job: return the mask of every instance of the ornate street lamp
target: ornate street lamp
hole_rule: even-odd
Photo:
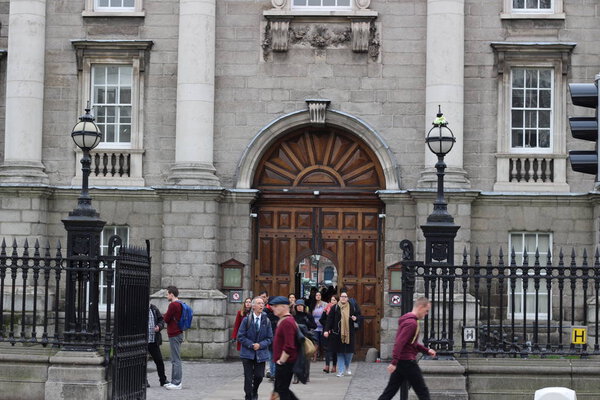
[[[95,351],[100,337],[100,325],[98,305],[99,295],[99,272],[100,238],[105,222],[99,219],[99,215],[92,206],[88,182],[91,169],[91,162],[90,151],[96,147],[101,140],[102,135],[92,116],[88,105],[83,116],[79,117],[79,121],[72,130],[71,136],[76,145],[82,150],[83,156],[81,161],[83,174],[81,192],[75,209],[69,213],[68,217],[62,220],[67,231],[67,245],[68,267],[66,280],[65,307],[65,350]],[[106,279],[113,279],[110,275]]]
[[[77,207],[69,214],[75,216],[84,216],[97,217],[98,215],[91,205],[91,198],[89,194],[89,177],[91,170],[91,162],[90,151],[94,149],[100,143],[102,136],[99,128],[94,122],[94,117],[90,114],[89,103],[87,108],[85,109],[86,113],[79,118],[80,121],[75,125],[71,133],[71,136],[76,145],[82,150],[83,156],[81,161],[83,174],[81,194],[79,198]]]

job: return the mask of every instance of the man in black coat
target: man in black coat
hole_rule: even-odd
[[[162,337],[160,332],[164,327],[164,321],[162,315],[156,306],[151,303],[149,307],[148,328],[148,351],[156,366],[161,387],[169,383],[166,377],[164,363],[160,347],[162,343]],[[149,386],[148,382],[146,386]]]

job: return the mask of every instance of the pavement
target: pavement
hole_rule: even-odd
[[[243,383],[243,369],[240,361],[206,362],[183,362],[183,390],[167,390],[159,386],[156,370],[153,361],[148,362],[148,380],[151,386],[147,391],[147,400],[165,400],[169,399],[184,400],[244,400]],[[311,365],[310,383],[289,385],[299,399],[314,400],[320,399],[333,400],[364,400],[377,399],[382,392],[388,380],[387,363],[375,363],[353,362],[351,366],[353,376],[336,377],[336,375],[322,372],[323,362],[316,362]],[[269,400],[274,385],[265,378],[259,389],[259,400]],[[169,361],[164,361],[168,378],[170,375],[171,366]]]

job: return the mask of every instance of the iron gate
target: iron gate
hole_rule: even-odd
[[[112,355],[110,363],[110,368],[112,372],[112,400],[141,400],[146,399],[146,372],[148,321],[148,309],[151,263],[149,241],[146,241],[146,248],[132,247],[121,247],[115,259],[115,314],[112,344]],[[111,296],[110,291],[106,295]]]

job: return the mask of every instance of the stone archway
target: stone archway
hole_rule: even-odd
[[[332,261],[338,272],[338,289],[344,287],[360,304],[365,322],[358,332],[356,353],[361,358],[370,347],[379,347],[383,294],[384,221],[380,216],[385,211],[376,191],[386,188],[386,176],[375,152],[357,134],[331,125],[321,126],[306,124],[279,136],[260,154],[250,187],[259,190],[259,197],[252,207],[257,216],[254,227],[253,264],[253,291],[267,290],[272,295],[300,294],[297,266],[300,261],[314,254],[322,255]]]

